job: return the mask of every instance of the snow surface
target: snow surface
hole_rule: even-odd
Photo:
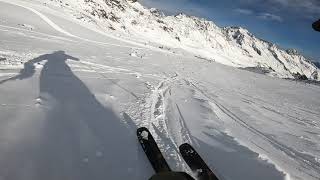
[[[0,180],[85,179],[147,179],[152,175],[153,171],[136,138],[136,128],[144,126],[149,128],[171,168],[178,171],[191,172],[178,152],[178,146],[186,142],[192,144],[202,157],[221,179],[230,180],[269,179],[318,180],[320,176],[320,87],[315,85],[281,79],[234,68],[255,65],[274,69],[269,74],[279,77],[291,77],[293,72],[308,75],[317,69],[294,51],[284,51],[273,45],[256,39],[242,28],[228,28],[222,29],[207,21],[183,15],[166,17],[154,9],[145,9],[138,3],[110,0],[68,0],[64,1],[8,0],[0,0]],[[170,37],[174,34],[159,30],[153,23],[157,19],[180,27],[172,31],[179,31],[180,40]],[[212,30],[201,34],[199,29],[194,30],[194,23],[199,23]],[[255,41],[256,50],[265,56],[260,58],[251,51],[252,43],[247,41]],[[107,20],[101,16],[103,10],[110,10],[106,16],[116,21]],[[137,28],[131,22],[134,18],[138,23],[145,23]],[[118,21],[109,13],[116,11],[113,15],[122,16]],[[212,42],[204,41],[199,37],[212,40]],[[240,55],[245,50],[249,51],[247,55]],[[209,52],[208,46],[215,46]],[[245,58],[250,53],[253,58]],[[187,26],[180,26],[179,21]],[[141,14],[137,19],[136,13]]]

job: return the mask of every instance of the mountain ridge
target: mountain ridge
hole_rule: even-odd
[[[128,37],[157,43],[173,48],[180,48],[201,57],[213,60],[226,65],[243,68],[248,67],[260,67],[272,70],[266,74],[271,76],[283,78],[295,78],[297,74],[305,75],[309,80],[320,80],[320,71],[318,67],[308,59],[293,49],[284,49],[275,44],[257,37],[245,28],[232,26],[220,28],[212,21],[201,18],[180,13],[172,16],[167,16],[159,10],[154,8],[149,9],[143,6],[138,2],[134,0],[66,0],[69,7],[77,11],[75,14],[82,16],[81,20],[86,20],[88,16],[99,24],[102,22],[106,31],[118,31],[127,35]],[[58,2],[63,5],[59,0],[54,0]]]

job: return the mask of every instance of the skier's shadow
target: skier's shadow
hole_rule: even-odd
[[[79,61],[79,59],[66,54],[62,51],[58,51],[51,54],[42,55],[26,63],[24,69],[20,71],[19,75],[9,80],[24,79],[33,76],[36,72],[34,64],[45,62],[41,71],[40,78],[40,95],[38,99],[39,107],[43,109],[47,117],[41,121],[42,124],[40,133],[37,133],[35,138],[34,143],[22,142],[16,148],[23,149],[18,152],[13,152],[6,161],[9,165],[6,176],[10,179],[71,179],[84,180],[93,179],[97,180],[102,179],[136,179],[138,170],[137,161],[137,149],[131,149],[137,145],[135,137],[128,133],[128,130],[114,112],[100,104],[84,83],[76,76],[75,76],[65,61],[70,60]],[[20,170],[25,172],[23,173],[17,172]]]

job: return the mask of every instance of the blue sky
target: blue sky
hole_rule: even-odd
[[[183,12],[187,14],[205,18],[213,21],[220,26],[240,26],[246,28],[258,37],[277,44],[284,48],[294,48],[296,49],[307,57],[320,62],[320,33],[313,31],[311,24],[320,18],[320,0],[140,0],[141,3],[148,7],[154,7],[160,9],[169,15],[176,14],[180,12]]]

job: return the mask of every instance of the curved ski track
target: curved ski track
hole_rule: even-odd
[[[191,136],[190,132],[185,129],[187,129],[185,123],[183,116],[180,110],[178,105],[174,103],[169,103],[172,101],[170,97],[171,95],[171,89],[180,79],[176,73],[174,76],[167,78],[159,83],[152,93],[149,98],[150,118],[144,121],[141,125],[149,128],[155,139],[158,145],[165,157],[171,167],[175,170],[190,172],[192,172],[184,161],[178,150],[180,145],[185,142],[192,143]],[[175,121],[175,119],[171,119],[167,117],[167,113],[168,113],[174,109],[177,110],[181,116],[177,118],[178,120],[175,127],[170,126],[171,121]]]

